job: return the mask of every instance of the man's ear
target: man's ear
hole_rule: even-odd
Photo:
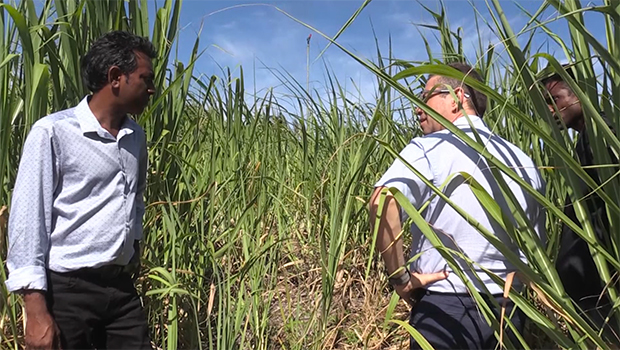
[[[123,74],[121,70],[118,66],[111,66],[108,71],[108,83],[114,88],[119,88],[120,86],[121,78]]]
[[[460,101],[463,96],[463,90],[461,87],[457,87],[455,88],[454,89],[454,94],[457,98],[452,97],[452,94],[449,94],[452,105],[452,110],[455,114],[456,113],[460,112],[462,107],[463,107]]]
[[[460,86],[453,90],[455,94],[458,98],[458,105],[459,111],[461,108],[466,109],[464,108],[470,106],[469,103],[470,103],[465,96],[465,88],[464,90],[462,86]]]

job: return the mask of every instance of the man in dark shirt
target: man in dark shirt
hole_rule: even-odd
[[[560,240],[560,245],[556,265],[557,270],[565,289],[568,294],[598,328],[602,327],[611,310],[611,304],[589,249],[588,244],[567,226],[563,224]],[[556,74],[543,80],[548,95],[547,103],[552,113],[562,120],[563,125],[574,130],[579,133],[577,145],[575,150],[582,166],[594,165],[594,159],[587,132],[581,103],[568,84],[565,83],[560,75]],[[587,196],[585,202],[592,226],[599,242],[603,244],[609,240],[609,224],[604,201],[596,194],[587,195],[592,191],[586,185],[582,183],[581,196]],[[566,201],[565,213],[571,220],[578,222],[574,208],[568,197]],[[588,167],[586,171],[593,180],[600,184],[600,179],[596,170]],[[607,326],[607,334],[618,342],[617,336],[618,332],[609,332],[611,326],[615,325],[612,320]],[[574,78],[570,68],[566,68],[567,73]],[[617,162],[613,154],[612,161]]]

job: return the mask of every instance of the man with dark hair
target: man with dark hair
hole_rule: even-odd
[[[400,205],[389,192],[385,197],[383,209],[379,212],[380,193],[387,187],[397,188],[417,210],[427,206],[421,214],[447,248],[460,252],[474,263],[472,270],[464,259],[455,256],[460,268],[474,284],[497,317],[500,311],[490,302],[493,297],[501,306],[504,301],[501,287],[492,280],[485,271],[491,271],[503,280],[516,269],[510,261],[445,201],[434,193],[427,183],[443,188],[443,192],[454,204],[463,209],[525,261],[525,256],[499,224],[491,219],[459,172],[464,172],[473,177],[496,201],[505,213],[511,213],[510,208],[485,158],[419,108],[415,108],[424,136],[413,139],[399,155],[428,181],[423,181],[398,158],[375,185],[375,190],[370,200],[371,228],[379,217],[377,247],[385,262],[390,283],[402,299],[413,304],[410,323],[435,349],[492,349],[497,345],[494,330],[486,321],[463,281],[450,270],[445,260],[415,224],[411,226],[412,242],[410,256],[417,258],[405,267],[401,234],[403,217]],[[491,132],[481,118],[486,108],[486,98],[459,80],[435,75],[429,77],[420,99],[472,139],[476,139],[474,130],[483,141],[488,152],[512,169],[535,189],[544,194],[544,183],[533,161],[519,148]],[[511,191],[539,236],[544,240],[545,213],[541,205],[515,182],[502,174]],[[450,65],[480,81],[480,76],[469,66],[462,64]],[[516,310],[511,320],[520,332],[523,328],[523,312]],[[506,315],[510,315],[515,305],[508,300]],[[505,329],[514,345],[519,346],[513,334]],[[411,349],[422,347],[411,337]],[[487,289],[492,295],[485,294]]]
[[[587,317],[600,329],[604,326],[606,318],[611,310],[611,304],[591,254],[587,243],[568,227],[564,224],[561,231],[559,251],[556,262],[557,271],[567,293],[571,298],[584,312]],[[589,142],[583,111],[578,97],[558,73],[542,80],[546,90],[548,108],[565,127],[579,132],[576,152],[582,166],[589,166],[594,165],[594,157]],[[591,192],[584,183],[581,196],[585,198],[586,209],[599,242],[605,244],[609,238],[609,224],[604,201],[596,194]],[[579,222],[570,198],[567,197],[564,213],[575,222]],[[585,170],[593,180],[600,184],[600,179],[596,169],[589,168]],[[611,332],[608,323],[605,327],[610,340],[619,343],[618,332]],[[573,80],[574,75],[570,66],[565,65],[564,69]],[[613,163],[618,164],[615,156],[610,152]]]
[[[579,100],[570,87],[565,83],[560,75],[556,73],[542,80],[542,84],[545,86],[548,95],[546,99],[547,104],[551,112],[565,124],[567,128],[582,132],[585,126],[581,104]],[[565,65],[566,73],[574,80],[574,75],[569,66]],[[556,114],[555,106],[558,108],[558,113]]]
[[[141,302],[133,284],[132,267],[138,266],[140,255],[139,242],[142,238],[142,218],[145,210],[143,195],[146,183],[147,154],[145,133],[141,127],[126,115],[142,113],[155,91],[151,59],[156,57],[155,49],[148,40],[126,32],[110,32],[96,41],[82,61],[83,79],[93,94],[84,98],[76,107],[55,113],[41,119],[33,125],[24,146],[10,208],[7,289],[23,296],[26,317],[25,340],[27,349],[106,349],[150,349],[149,329]]]

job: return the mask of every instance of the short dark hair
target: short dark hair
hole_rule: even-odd
[[[470,106],[475,110],[479,117],[483,117],[486,111],[487,105],[487,96],[480,92],[474,89],[469,85],[465,84],[464,88],[469,95]],[[468,76],[480,82],[484,82],[480,73],[470,65],[461,62],[449,63],[448,66],[456,69],[461,72],[466,76]],[[463,87],[463,82],[462,80],[439,75],[430,75],[429,79],[435,76],[439,76],[438,83],[454,87]]]
[[[137,67],[136,51],[140,52],[152,59],[157,56],[155,48],[151,42],[146,38],[124,31],[113,31],[104,35],[94,42],[89,50],[82,60],[81,65],[82,77],[85,85],[94,93],[100,91],[107,83],[108,78],[107,76],[109,68],[117,65],[124,74],[132,73]]]
[[[549,83],[556,82],[560,82],[573,94],[572,90],[568,84],[567,84],[559,73],[553,73],[553,74],[541,80],[542,85],[545,86]],[[574,65],[570,64],[563,64],[562,67],[567,74],[574,80],[575,80],[575,76],[572,69],[570,68]]]

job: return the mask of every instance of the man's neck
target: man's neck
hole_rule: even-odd
[[[571,126],[573,129],[580,133],[583,133],[581,132],[585,131],[585,121],[583,117],[582,117],[575,121],[575,125]]]
[[[466,109],[464,110],[465,114],[461,113],[456,114],[452,119],[452,121],[453,123],[460,118],[466,116],[464,115],[471,116],[476,116],[476,115],[473,111]]]
[[[126,113],[121,112],[103,96],[99,94],[95,94],[89,99],[88,104],[90,109],[102,127],[116,137],[126,117]]]

